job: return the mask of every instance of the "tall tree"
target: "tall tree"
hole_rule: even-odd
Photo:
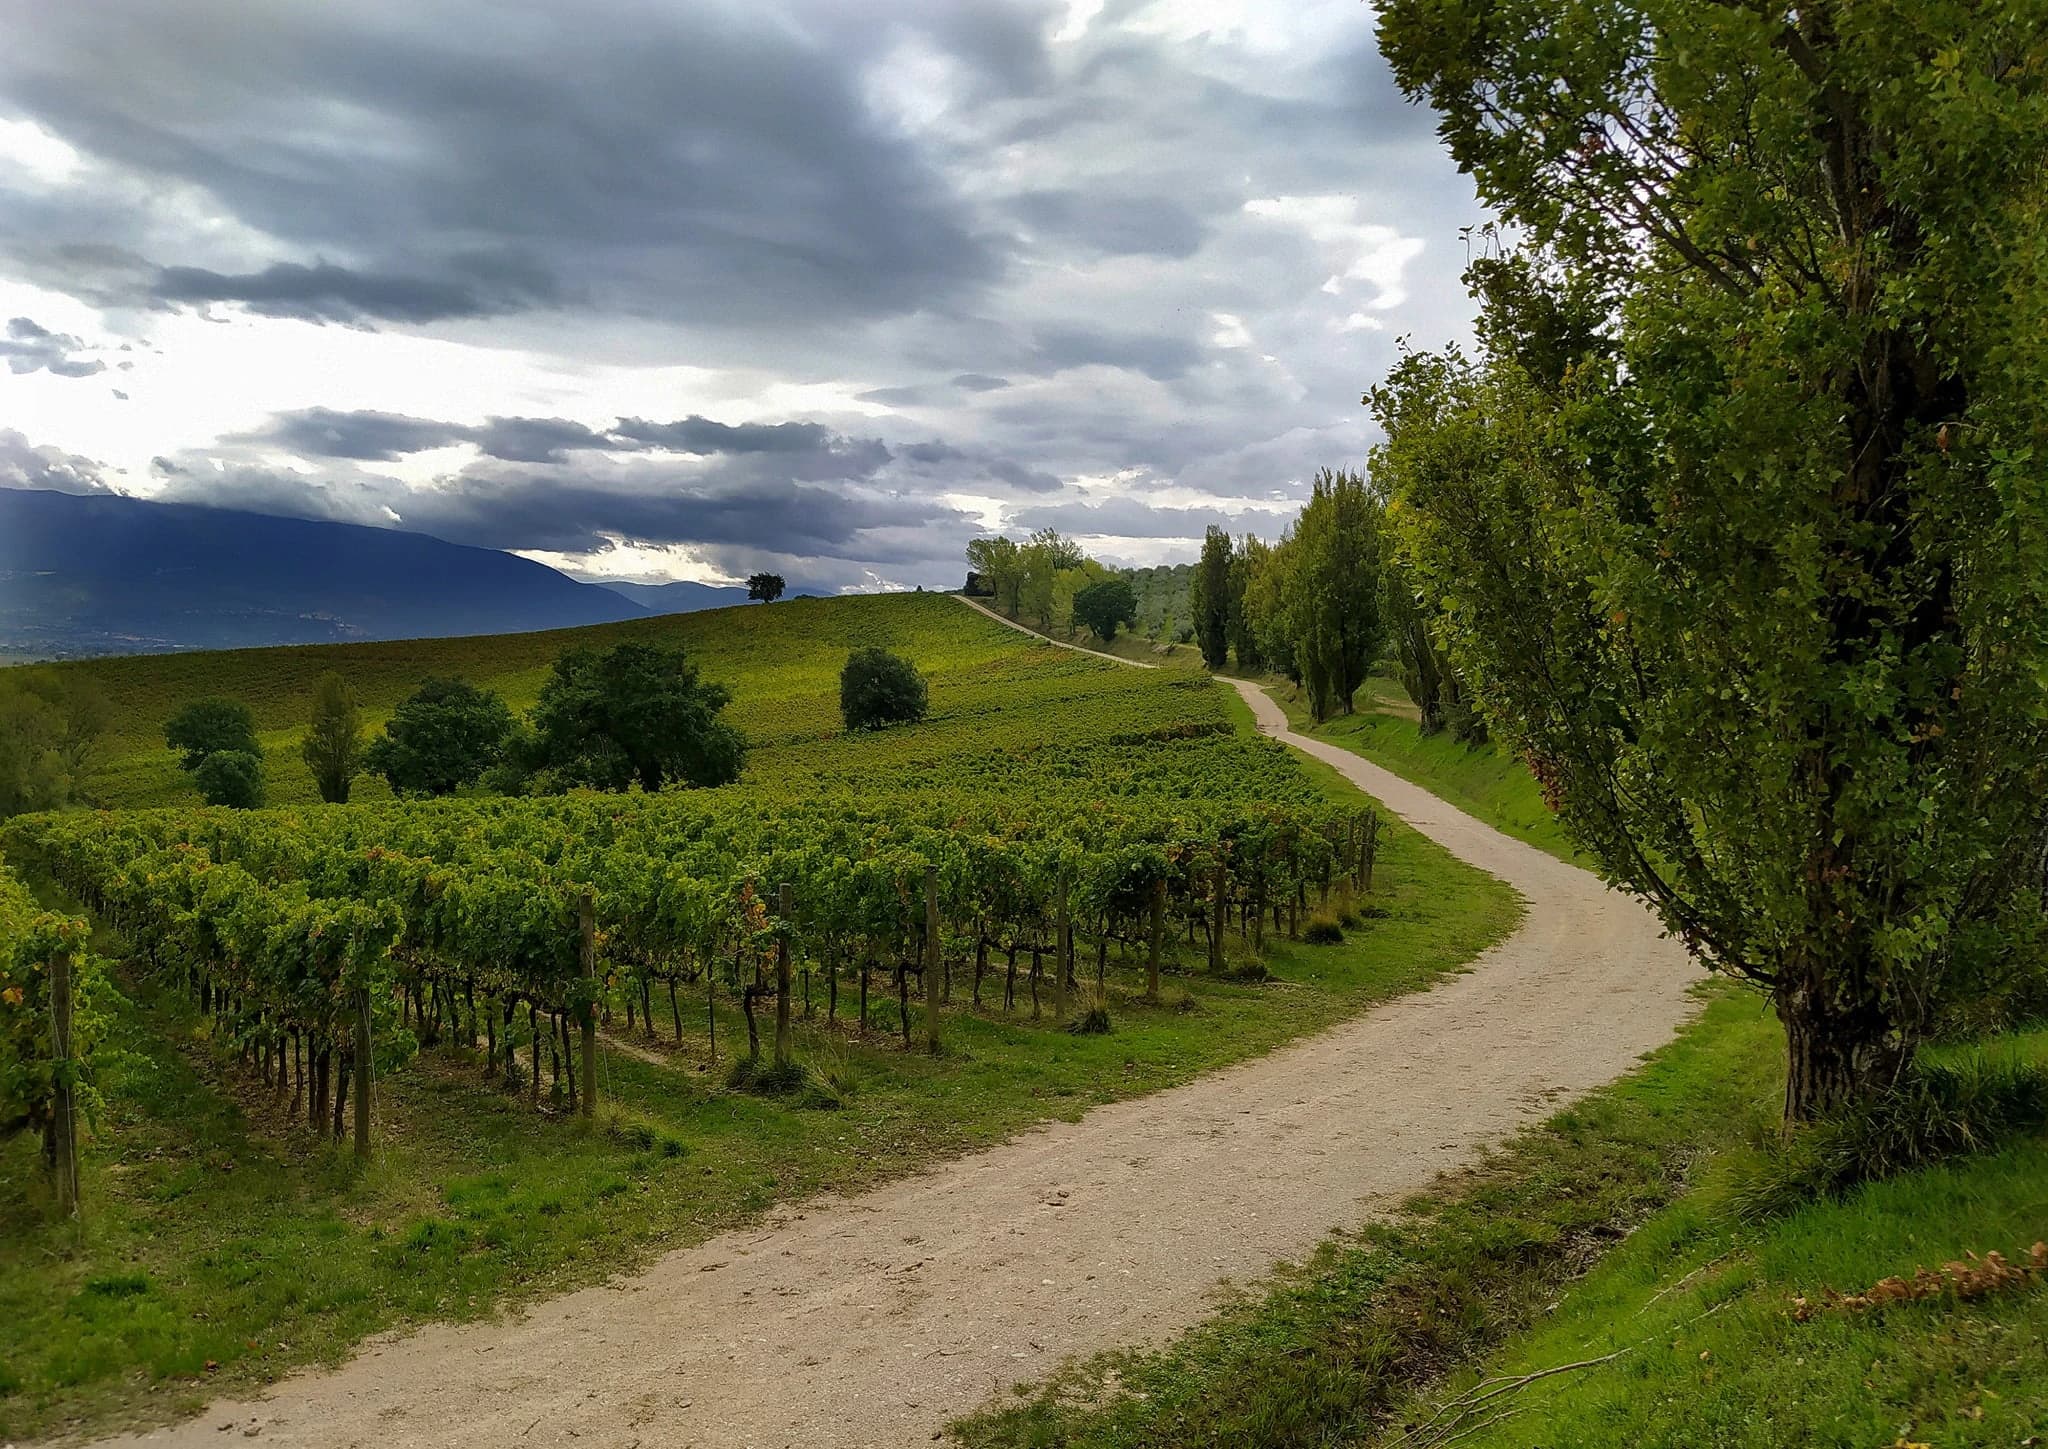
[[[1190,600],[1196,639],[1206,665],[1212,669],[1223,669],[1227,663],[1231,552],[1230,535],[1220,527],[1211,524],[1206,532],[1202,550],[1192,578]]]
[[[1379,585],[1380,503],[1358,474],[1325,469],[1314,480],[1312,495],[1295,526],[1291,544],[1296,554],[1291,572],[1294,651],[1315,720],[1352,711],[1353,698],[1386,644]]]
[[[996,607],[1013,620],[1019,613],[1022,570],[1019,546],[1010,538],[998,536],[970,541],[966,549],[967,560],[994,596]]]
[[[1265,661],[1246,601],[1251,579],[1270,552],[1270,547],[1254,535],[1248,533],[1239,539],[1231,555],[1227,588],[1226,630],[1230,647],[1241,673],[1258,675],[1265,667]]]
[[[312,773],[322,800],[328,803],[347,803],[353,778],[362,768],[362,748],[359,711],[354,692],[337,671],[326,671],[316,683],[310,729],[302,745],[302,755]]]
[[[1426,736],[1441,732],[1448,720],[1447,665],[1429,632],[1434,609],[1418,597],[1412,573],[1401,565],[1390,547],[1384,547],[1381,561],[1382,601],[1391,643],[1400,666],[1402,686],[1418,709],[1420,733]]]
[[[97,743],[112,718],[112,701],[97,686],[74,673],[52,669],[12,668],[0,673],[0,818],[28,811],[58,808],[81,800],[95,761]]]
[[[1412,358],[1373,399],[1389,439],[1376,464],[1424,588],[1445,611],[1450,649],[1499,736],[1530,760],[1573,838],[1710,963],[1768,989],[1787,1033],[1786,1118],[1796,1122],[1866,1101],[1896,1082],[1945,1011],[2006,970],[2039,913],[2040,804],[2048,789],[2048,498],[2039,474],[2048,450],[2048,291],[2048,34],[2035,7],[1924,0],[1704,3],[1700,0],[1384,0],[1380,40],[1404,89],[1433,103],[1453,154],[1526,247],[1476,265],[1484,358]]]
[[[531,715],[537,762],[571,781],[621,791],[636,781],[650,794],[669,782],[703,787],[737,780],[746,750],[740,731],[717,717],[731,696],[723,686],[703,680],[682,649],[628,641],[605,651],[575,650],[558,659]]]
[[[1300,685],[1301,676],[1294,645],[1295,612],[1292,573],[1296,552],[1292,526],[1279,544],[1261,552],[1250,550],[1240,615],[1265,667]]]

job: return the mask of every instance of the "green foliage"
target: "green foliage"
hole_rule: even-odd
[[[929,705],[928,683],[909,660],[883,649],[870,647],[850,654],[840,676],[841,714],[847,730],[874,730],[898,723],[917,723],[925,718]]]
[[[2038,941],[2040,802],[2048,792],[2048,498],[2037,482],[2048,444],[2048,233],[2038,179],[2048,148],[2041,26],[2029,8],[1830,1],[1786,11],[1663,0],[1581,7],[1536,0],[1395,0],[1381,9],[1382,42],[1404,87],[1435,104],[1454,155],[1526,246],[1477,265],[1483,356],[1412,357],[1371,399],[1389,440],[1374,460],[1423,592],[1442,610],[1448,651],[1508,747],[1529,760],[1576,842],[1714,964],[1771,990],[1787,1030],[1789,1119],[1830,1114],[1885,1090],[1930,1030]]]
[[[731,697],[722,685],[704,682],[683,649],[623,642],[602,653],[578,649],[560,657],[532,713],[534,760],[566,781],[617,791],[635,783],[651,794],[667,783],[698,787],[728,783],[738,777],[745,758],[746,742],[737,729],[718,717]]]
[[[460,678],[429,678],[396,708],[380,736],[373,740],[363,755],[365,768],[385,777],[395,795],[440,796],[476,783],[499,759],[515,725],[509,709],[495,692],[480,689]]]
[[[1253,617],[1246,605],[1246,598],[1253,579],[1265,565],[1272,551],[1270,546],[1254,535],[1246,534],[1238,542],[1231,556],[1228,589],[1229,606],[1227,624],[1229,644],[1240,673],[1253,676],[1264,672],[1267,666]]]
[[[966,549],[968,561],[995,600],[995,606],[1014,620],[1018,615],[1023,575],[1019,546],[1013,540],[1001,536],[971,540]]]
[[[220,752],[261,754],[252,714],[247,705],[233,699],[214,697],[197,700],[185,706],[166,722],[163,733],[166,744],[180,754],[182,769],[195,772],[207,757]]]
[[[193,772],[193,779],[201,797],[207,804],[240,809],[257,809],[265,803],[265,788],[262,757],[246,750],[220,750],[205,757]]]
[[[1286,545],[1295,554],[1290,566],[1292,652],[1317,721],[1352,711],[1354,696],[1386,644],[1378,574],[1380,551],[1380,504],[1359,475],[1324,469],[1314,482],[1313,492]]]
[[[104,978],[104,963],[90,951],[91,931],[87,920],[46,910],[0,859],[0,1145],[16,1131],[32,1131],[42,1139],[46,1163],[54,1145],[50,1135],[59,1080],[72,1084],[81,1107],[89,1116],[97,1106],[94,1058],[103,1040],[111,990]],[[50,982],[50,961],[61,951],[71,965],[72,1031],[69,1056],[59,1061],[53,1051]]]
[[[302,746],[302,757],[311,772],[322,800],[328,803],[347,803],[351,784],[363,766],[360,715],[354,692],[338,672],[328,671],[315,686],[311,726]]]
[[[1204,662],[1211,669],[1224,669],[1228,657],[1231,586],[1231,543],[1228,532],[1212,524],[1205,533],[1202,550],[1191,581],[1190,604],[1196,640]]]
[[[749,599],[766,603],[776,601],[784,594],[786,586],[784,578],[779,574],[760,572],[749,576],[747,586]]]
[[[1125,578],[1107,578],[1087,585],[1075,595],[1072,613],[1075,621],[1087,627],[1105,645],[1115,639],[1119,626],[1134,626],[1137,616],[1137,598],[1131,583]]]
[[[81,800],[94,770],[97,744],[111,722],[112,704],[106,693],[90,680],[45,669],[22,668],[0,672],[0,819],[28,811],[58,808]]]

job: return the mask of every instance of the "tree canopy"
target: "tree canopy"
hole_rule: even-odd
[[[1137,614],[1137,597],[1132,585],[1123,578],[1107,578],[1086,586],[1074,596],[1073,617],[1103,643],[1114,641],[1119,627],[1134,625]]]
[[[24,812],[58,808],[81,800],[94,762],[95,745],[112,719],[112,704],[104,692],[85,680],[53,669],[17,668],[0,673],[0,818]]]
[[[515,727],[512,714],[498,694],[478,688],[459,678],[430,678],[397,707],[382,734],[371,741],[362,758],[366,768],[385,777],[396,794],[443,796],[475,783],[498,762]]]
[[[1225,529],[1212,525],[1207,530],[1191,583],[1191,606],[1196,640],[1205,664],[1212,669],[1224,668],[1228,659],[1229,635],[1231,540]]]
[[[785,593],[785,580],[780,574],[760,572],[749,576],[747,583],[749,599],[764,602],[775,602]]]
[[[576,650],[558,659],[531,715],[535,762],[572,782],[619,791],[636,782],[650,794],[671,783],[693,786],[722,785],[738,778],[746,755],[744,738],[735,727],[717,717],[731,697],[723,686],[703,680],[682,649],[628,641],[605,651]]]
[[[166,744],[181,755],[181,767],[188,771],[196,770],[205,757],[218,752],[238,752],[261,756],[252,713],[246,704],[226,698],[210,697],[192,702],[177,712],[163,727]]]
[[[1710,963],[1768,988],[1788,1034],[1788,1120],[1854,1106],[1895,1083],[1949,1009],[2016,969],[2039,924],[2043,801],[2048,790],[2048,498],[2039,481],[2048,446],[2048,192],[2048,36],[2026,8],[1915,0],[1770,6],[1672,0],[1385,0],[1381,42],[1405,90],[1434,104],[1453,154],[1508,226],[1470,271],[1482,304],[1479,354],[1412,357],[1369,399],[1388,436],[1373,466],[1450,656],[1500,738],[1529,760],[1572,837]]]
[[[259,809],[266,799],[262,757],[250,751],[226,749],[213,752],[204,757],[193,772],[194,782],[206,804],[243,809]]]
[[[928,707],[928,685],[911,661],[877,646],[853,651],[842,671],[840,689],[843,722],[848,730],[879,729],[895,723],[913,723],[925,718]]]

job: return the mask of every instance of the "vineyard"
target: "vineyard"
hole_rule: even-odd
[[[713,643],[754,745],[741,783],[708,791],[219,810],[194,806],[22,816],[0,830],[0,853],[66,914],[42,911],[18,884],[0,901],[9,943],[5,1102],[36,1102],[38,1142],[60,1078],[82,1094],[85,1251],[50,1252],[45,1173],[1,1173],[0,1437],[215,1373],[260,1374],[392,1323],[486,1311],[496,1301],[601,1274],[797,1194],[876,1181],[1043,1119],[1182,1080],[1327,1024],[1461,962],[1513,920],[1512,897],[1241,725],[1235,699],[1191,673],[1129,670],[1038,645],[947,600],[910,598],[811,609],[739,611],[753,656]],[[830,684],[846,638],[887,638],[929,667],[933,711],[925,725],[851,736],[837,727]],[[77,1024],[64,1052],[50,1041],[49,964],[67,961]],[[300,650],[218,658],[223,671],[301,671]],[[209,688],[198,658],[162,661]],[[90,912],[110,968],[84,950]],[[484,655],[512,656],[520,641],[484,640]]]

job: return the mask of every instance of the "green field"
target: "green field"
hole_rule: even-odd
[[[871,1030],[825,1023],[824,987],[806,970],[796,1053],[826,1090],[815,1101],[769,1100],[723,1085],[744,1028],[736,1006],[720,997],[718,1062],[712,1063],[698,1005],[681,1045],[625,1027],[616,990],[603,1065],[605,1112],[596,1129],[485,1082],[478,1054],[444,1045],[382,1078],[377,1158],[367,1170],[296,1124],[176,984],[140,968],[109,931],[99,938],[122,992],[100,1081],[107,1101],[83,1160],[84,1228],[52,1227],[27,1138],[0,1147],[0,1440],[171,1417],[301,1363],[340,1358],[367,1333],[431,1319],[466,1318],[616,1272],[805,1193],[866,1185],[1088,1106],[1184,1081],[1428,983],[1510,929],[1518,910],[1509,891],[1398,826],[1384,833],[1373,902],[1387,913],[1329,948],[1269,939],[1265,962],[1280,986],[1216,976],[1176,935],[1161,1003],[1142,1000],[1142,963],[1110,946],[1107,1035],[1069,1035],[1020,993],[1014,1010],[969,1007],[958,976],[942,1058],[901,1048],[894,997],[880,991]],[[741,785],[690,797],[742,804],[822,792],[915,800],[933,784],[1009,799],[1124,793],[1143,803],[1211,789],[1357,802],[1356,792],[1237,726],[1236,701],[1195,672],[1131,670],[1036,643],[940,596],[779,603],[564,635],[101,661],[81,665],[119,693],[125,720],[105,794],[126,804],[184,798],[184,786],[153,731],[182,700],[211,692],[245,697],[257,710],[285,797],[311,794],[290,745],[313,677],[341,667],[379,714],[429,672],[461,672],[522,704],[566,645],[648,632],[685,643],[710,677],[727,684],[757,749]],[[850,738],[836,727],[836,674],[849,646],[875,641],[906,651],[932,678],[933,719],[921,726]]]

